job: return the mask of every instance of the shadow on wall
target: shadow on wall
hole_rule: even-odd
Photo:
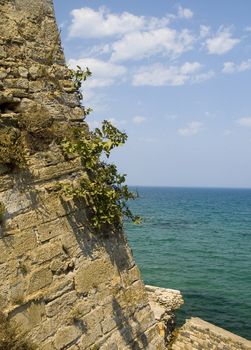
[[[131,349],[136,350],[145,349],[149,346],[148,340],[141,327],[140,323],[133,314],[131,314],[127,316],[125,316],[123,309],[115,298],[113,298],[112,302],[114,318],[115,321],[118,329],[120,333],[126,344],[130,344]],[[133,327],[129,323],[134,324]],[[136,334],[135,333],[135,329],[136,331],[137,329]],[[130,318],[130,323],[129,321]],[[137,340],[134,339],[136,338]]]
[[[88,221],[82,201],[77,199],[66,201],[61,197],[61,202],[66,212],[71,214],[66,216],[67,220],[70,225],[84,256],[95,259],[94,252],[100,248],[104,248],[108,255],[113,265],[117,267],[118,271],[121,272],[130,268],[135,264],[132,258],[132,254],[128,245],[122,228],[112,229],[101,232],[93,233],[88,225]]]

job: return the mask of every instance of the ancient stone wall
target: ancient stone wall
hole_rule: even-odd
[[[83,111],[80,105],[68,70],[65,64],[51,2],[50,0],[0,0],[0,201],[3,212],[0,216],[0,251],[0,308],[5,314],[19,325],[18,330],[41,350],[120,349],[164,349],[164,344],[148,302],[144,286],[123,233],[120,229],[99,235],[92,232],[87,225],[85,208],[82,203],[65,198],[60,193],[59,183],[73,181],[84,173],[78,158],[65,159],[59,143],[71,125],[82,122]]]
[[[155,318],[158,323],[158,328],[159,326],[160,331],[164,337],[166,346],[169,344],[172,338],[172,333],[176,327],[176,311],[182,306],[184,302],[181,293],[177,290],[169,289],[146,285],[146,289],[149,301],[150,306],[153,311]]]
[[[251,342],[245,339],[223,329],[212,324],[202,320],[198,318],[192,318],[177,332],[175,340],[171,347],[172,350],[251,350]]]

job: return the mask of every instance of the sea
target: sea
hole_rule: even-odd
[[[177,313],[178,325],[183,324],[185,319],[196,316],[251,340],[251,189],[190,188],[146,187],[132,187],[139,193],[139,198],[131,203],[130,207],[135,214],[139,214],[143,219],[142,225],[136,225],[126,222],[125,226],[129,243],[131,247],[145,284],[180,290],[186,303]]]

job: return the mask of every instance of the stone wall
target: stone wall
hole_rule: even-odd
[[[172,333],[175,329],[176,325],[176,311],[182,306],[184,302],[180,291],[176,290],[163,288],[153,286],[145,285],[149,301],[150,306],[153,311],[156,320],[161,333],[164,337],[166,346],[170,343],[172,337]]]
[[[51,0],[0,0],[0,190],[0,201],[5,207],[4,217],[0,222],[0,250],[0,307],[12,322],[15,321],[21,334],[33,342],[40,350],[125,349],[164,349],[164,344],[148,302],[146,292],[123,232],[119,229],[106,233],[94,234],[87,225],[85,209],[82,203],[64,198],[59,191],[59,182],[73,181],[84,173],[78,158],[66,159],[61,150],[60,141],[71,125],[82,123],[83,117],[83,110],[79,103],[73,84],[65,64],[54,16]],[[25,159],[25,167],[15,167],[21,153]]]
[[[174,341],[171,347],[172,350],[251,350],[251,342],[245,339],[223,329],[212,324],[202,320],[198,318],[192,318],[185,323],[185,324],[177,333]]]

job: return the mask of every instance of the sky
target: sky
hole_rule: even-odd
[[[79,65],[83,68],[88,67],[94,75],[83,85],[83,104],[87,107],[92,107],[95,111],[86,118],[91,128],[98,127],[103,119],[112,121],[114,125],[128,134],[127,144],[115,151],[111,161],[117,164],[119,171],[127,174],[128,185],[212,187],[251,187],[251,16],[251,0],[236,1],[222,0],[184,0],[179,2],[171,0],[113,0],[109,1],[91,0],[54,0],[57,23],[60,28],[67,64],[73,68]]]

